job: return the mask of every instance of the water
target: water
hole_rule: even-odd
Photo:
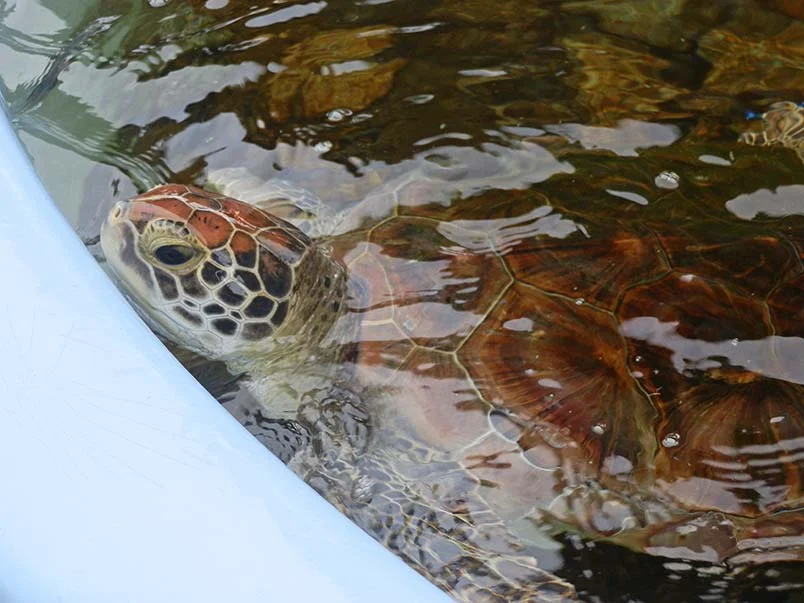
[[[804,15],[792,2],[609,2],[405,1],[244,3],[235,0],[81,3],[0,1],[0,78],[22,136],[52,194],[93,251],[101,220],[114,202],[163,181],[202,183],[231,167],[263,180],[277,176],[314,191],[338,212],[369,196],[355,229],[374,226],[374,239],[401,306],[396,335],[364,333],[365,340],[394,342],[361,378],[389,383],[406,400],[415,400],[408,383],[419,383],[471,406],[476,385],[489,399],[524,402],[512,415],[467,410],[454,439],[489,433],[505,444],[466,443],[476,454],[497,455],[513,442],[526,452],[499,471],[489,459],[476,473],[489,484],[506,484],[516,470],[524,503],[486,491],[484,498],[517,518],[526,504],[550,499],[559,523],[588,519],[599,532],[664,513],[678,503],[724,511],[653,534],[647,556],[642,535],[613,543],[568,532],[534,533],[513,521],[543,567],[573,583],[584,601],[795,601],[804,598],[801,515],[804,355],[801,278],[804,234],[804,164],[795,151],[781,146],[755,147],[737,142],[741,133],[761,129],[761,115],[774,101],[804,101]],[[176,350],[181,359],[256,436],[286,461],[310,435],[299,422],[267,416],[225,366]],[[586,490],[569,488],[557,454],[575,440],[592,450],[603,484],[615,491],[658,477],[637,507]],[[455,461],[415,444],[405,452],[411,484],[444,481],[439,468]],[[738,518],[789,508],[759,534],[791,542],[770,553],[753,541]],[[363,414],[351,402],[331,431],[345,430],[364,445]],[[440,351],[461,347],[462,365],[476,371],[471,384]],[[556,428],[524,436],[523,413]],[[371,486],[357,479],[354,500],[371,500]],[[459,415],[432,418],[435,437]],[[309,478],[319,488],[340,474],[332,470]],[[338,248],[345,256],[370,235],[361,235]],[[601,511],[584,518],[571,510],[598,505]],[[654,439],[649,455],[639,443],[647,432]],[[673,529],[692,534],[681,547]],[[414,548],[399,550],[416,566]],[[401,218],[380,223],[395,207]],[[418,351],[397,344],[410,336]],[[524,284],[511,286],[506,270]],[[722,553],[733,563],[712,562]]]

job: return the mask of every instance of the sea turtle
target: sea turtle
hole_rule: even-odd
[[[361,111],[389,93],[396,73],[404,66],[405,61],[399,58],[381,62],[372,61],[378,54],[393,45],[396,27],[371,27],[328,31],[309,36],[289,48],[280,63],[280,69],[266,77],[262,85],[267,92],[269,114],[274,121],[286,121],[296,112],[308,117],[339,110],[337,115],[331,115],[331,119],[341,119],[352,112]]]
[[[787,101],[783,101],[772,104],[762,116],[762,130],[758,132],[746,132],[741,135],[740,140],[748,145],[765,146],[780,145],[794,150],[804,163],[804,104],[798,104]]]
[[[283,185],[256,205],[192,186],[165,184],[113,207],[102,229],[101,241],[110,269],[143,315],[163,335],[208,357],[223,360],[234,374],[245,374],[264,414],[300,424],[312,441],[301,472],[311,481],[340,491],[330,497],[358,523],[451,592],[478,601],[480,592],[506,600],[572,598],[572,587],[529,561],[528,553],[545,547],[542,528],[572,529],[654,555],[711,562],[756,563],[773,559],[804,561],[804,313],[804,242],[800,229],[745,231],[707,244],[700,229],[650,230],[634,221],[580,222],[558,212],[536,190],[488,190],[451,202],[413,205],[404,201],[407,190],[427,191],[431,182],[413,175],[358,204],[347,217],[328,214],[314,239],[290,222],[315,221],[316,203],[305,197],[303,218],[293,213],[294,191]]]
[[[626,118],[648,121],[670,120],[688,116],[691,111],[674,108],[672,102],[688,94],[688,90],[677,82],[668,80],[666,73],[674,68],[671,60],[651,54],[642,44],[616,36],[602,36],[596,33],[580,32],[563,37],[559,45],[570,53],[578,67],[571,71],[566,78],[568,84],[578,91],[576,102],[591,116],[586,121],[587,125],[616,126],[619,120]]]
[[[480,501],[465,501],[462,482],[445,487],[451,473],[464,470],[446,456],[413,478],[400,471],[402,458],[375,446],[382,436],[373,432],[369,450],[368,431],[388,430],[392,425],[372,426],[362,397],[372,389],[337,386],[351,370],[333,365],[383,354],[370,343],[355,350],[360,309],[348,307],[348,288],[364,301],[372,293],[347,275],[344,265],[331,257],[334,239],[325,237],[349,217],[335,214],[308,192],[279,179],[255,188],[255,180],[238,169],[215,172],[206,185],[226,187],[226,179],[237,179],[237,191],[245,198],[263,198],[272,213],[215,192],[181,185],[165,185],[113,206],[100,233],[107,262],[140,313],[156,331],[184,347],[211,358],[224,359],[233,374],[247,374],[252,391],[263,404],[251,417],[267,432],[263,425],[293,422],[293,427],[282,434],[305,432],[293,446],[292,467],[371,534],[448,592],[465,601],[576,601],[573,586],[539,567],[519,539]],[[310,288],[310,316],[291,302],[302,286]],[[404,443],[408,453],[435,459],[435,452],[410,441]],[[439,481],[439,504],[431,500],[434,479]],[[210,252],[198,263],[202,246]],[[303,440],[309,450],[298,450]]]
[[[801,68],[804,52],[801,42],[804,31],[804,23],[797,20],[780,19],[785,25],[771,23],[779,17],[768,12],[752,11],[756,6],[746,2],[741,7],[749,11],[730,24],[710,30],[697,40],[697,53],[701,59],[712,65],[701,84],[701,93],[708,95],[724,95],[733,99],[754,94],[760,97],[769,90],[783,94],[786,90],[798,95],[804,86],[804,75]],[[756,24],[764,17],[771,19],[763,25]]]

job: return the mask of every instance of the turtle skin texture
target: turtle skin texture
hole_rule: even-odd
[[[338,235],[315,241],[265,210],[193,187],[165,184],[113,210],[113,226],[126,234],[115,262],[136,262],[164,308],[173,309],[184,330],[207,331],[233,342],[220,357],[258,382],[299,378],[304,362],[282,369],[289,355],[332,359],[349,374],[329,398],[314,387],[298,394],[299,415],[314,435],[316,461],[301,473],[323,489],[348,482],[347,495],[331,497],[345,512],[376,537],[451,592],[469,600],[569,600],[573,588],[524,558],[533,545],[532,526],[574,530],[657,556],[736,564],[804,560],[804,264],[804,226],[798,220],[777,231],[771,223],[707,238],[707,226],[651,228],[633,221],[582,219],[563,213],[535,191],[484,192],[451,205],[406,203],[403,191],[394,192],[387,210]],[[149,233],[166,224],[193,245],[202,257],[165,287],[146,253]],[[349,440],[363,423],[372,436],[356,447],[325,436],[329,423]],[[257,319],[248,313],[256,299],[268,299]],[[238,285],[236,300],[221,293]],[[349,407],[366,416],[355,424]],[[115,238],[107,234],[104,249],[112,249]],[[268,325],[262,330],[250,326],[256,319]]]

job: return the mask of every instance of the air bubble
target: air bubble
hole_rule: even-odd
[[[322,141],[315,144],[313,148],[316,152],[320,153],[324,153],[330,151],[333,147],[333,143],[329,141]]]
[[[352,111],[348,109],[333,109],[327,113],[327,117],[328,121],[333,122],[339,122],[348,117],[352,115]]]
[[[168,0],[148,0],[149,5],[152,7],[156,8],[160,8],[164,6],[168,3]]]
[[[667,448],[672,448],[678,446],[680,443],[680,434],[673,432],[666,434],[662,441],[662,445]]]
[[[603,435],[605,432],[606,428],[606,424],[604,423],[598,423],[592,427],[591,431],[597,435]]]
[[[690,564],[681,562],[669,562],[664,564],[665,568],[672,571],[689,571],[693,569],[693,568]]]
[[[355,481],[351,493],[354,500],[361,503],[367,503],[371,501],[374,485],[371,479],[364,475],[360,475]]]
[[[583,298],[578,298],[573,302],[577,305],[582,305],[585,303],[585,299]]]
[[[429,94],[419,94],[417,95],[413,95],[405,98],[404,100],[411,103],[419,105],[424,104],[433,100],[435,95]]]
[[[657,187],[664,189],[676,189],[679,185],[680,177],[677,173],[670,171],[664,171],[657,175],[654,182]]]

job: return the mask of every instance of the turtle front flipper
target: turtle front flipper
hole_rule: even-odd
[[[436,472],[430,479],[406,475],[398,469],[407,463],[400,452],[376,445],[376,426],[361,397],[348,389],[336,385],[310,391],[304,395],[297,417],[298,423],[310,436],[309,446],[290,466],[332,504],[370,535],[431,581],[460,601],[476,603],[568,603],[580,601],[572,585],[539,566],[536,556],[542,549],[515,535],[479,495],[458,463],[434,462],[421,469]]]
[[[457,498],[454,506],[425,503],[430,497],[420,492],[421,484],[403,478],[393,471],[393,459],[375,450],[361,458],[341,459],[341,471],[332,472],[337,463],[327,463],[303,477],[343,513],[371,536],[457,600],[475,603],[531,602],[536,603],[580,601],[572,584],[541,567],[536,556],[541,552],[509,531],[506,526],[483,501],[469,492],[464,499]],[[354,485],[346,496],[335,498],[333,494],[350,482]]]

